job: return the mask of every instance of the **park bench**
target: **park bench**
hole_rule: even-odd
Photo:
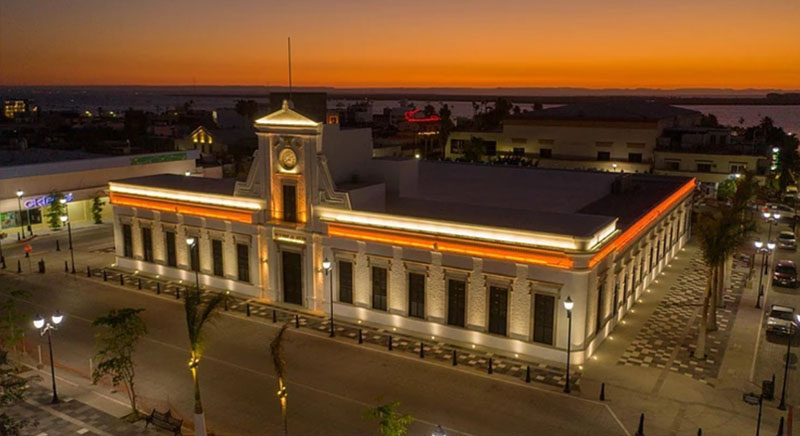
[[[160,428],[171,431],[176,435],[180,434],[183,420],[174,418],[168,409],[164,414],[153,409],[150,415],[145,418],[146,423],[146,427],[151,424]]]

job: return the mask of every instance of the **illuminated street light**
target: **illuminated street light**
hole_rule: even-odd
[[[574,304],[569,295],[563,304],[567,312],[568,322],[568,337],[567,346],[566,369],[566,380],[564,390],[565,393],[570,393],[570,363],[571,341],[572,315],[572,311]]]
[[[71,260],[72,265],[71,269],[71,273],[75,274],[76,270],[75,269],[74,253],[71,232],[71,223],[67,215],[61,215],[60,219],[62,223],[66,223],[68,230],[68,238]]]
[[[46,321],[42,316],[37,314],[34,319],[33,322],[34,327],[40,331],[40,335],[43,336],[47,334],[50,359],[51,369],[52,389],[53,391],[52,404],[55,404],[59,402],[56,383],[55,372],[51,331],[56,330],[58,325],[63,321],[64,317],[58,310],[51,317],[52,324]]]
[[[190,258],[189,262],[190,264],[190,268],[194,269],[196,278],[196,288],[198,293],[200,292],[199,283],[199,247],[197,241],[194,237],[186,237],[186,243],[190,251]],[[191,261],[196,259],[196,264]],[[194,259],[192,258],[192,254],[194,254]]]
[[[334,316],[333,285],[333,278],[329,276],[330,298],[330,304],[331,308],[330,313],[330,332],[329,336],[334,338],[335,334]],[[323,260],[322,264],[325,275],[328,276],[332,268],[332,263],[327,258]]]
[[[437,425],[436,427],[431,434],[431,436],[446,436],[446,432],[444,430],[441,426],[442,425]]]

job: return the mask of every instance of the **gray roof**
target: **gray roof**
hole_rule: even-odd
[[[529,112],[511,117],[508,119],[577,120],[594,120],[643,121],[654,121],[682,116],[699,115],[698,111],[669,105],[661,103],[638,100],[608,100],[604,101],[578,103],[555,107],[542,110]]]
[[[172,174],[160,174],[156,175],[139,177],[115,180],[111,180],[111,182],[149,187],[212,194],[233,196],[236,180],[233,178],[223,179],[218,179],[178,175]]]
[[[24,150],[14,149],[6,149],[0,150],[0,167],[5,166],[27,165],[85,159],[99,158],[108,156],[98,154],[90,153],[78,150],[66,150],[43,148],[29,148]]]

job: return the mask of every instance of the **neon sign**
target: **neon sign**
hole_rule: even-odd
[[[26,209],[45,207],[52,203],[53,199],[50,195],[46,195],[26,200],[23,204]],[[68,202],[71,202],[73,199],[73,193],[66,193],[63,198]]]
[[[419,108],[414,110],[404,112],[404,117],[407,122],[417,123],[424,122],[434,122],[442,120],[438,115],[433,114],[433,115],[427,117],[419,118],[413,117],[418,113],[422,111]]]

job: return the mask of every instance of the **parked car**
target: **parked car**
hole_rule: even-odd
[[[768,333],[787,334],[791,334],[793,327],[797,327],[795,320],[795,309],[792,307],[772,304],[767,320],[767,325],[766,329]]]
[[[779,248],[783,249],[792,250],[797,250],[797,245],[796,238],[794,232],[790,231],[781,231],[778,236],[777,244]]]
[[[774,269],[773,280],[773,284],[786,287],[796,287],[797,283],[797,270],[794,262],[787,260],[779,260]]]
[[[782,220],[790,220],[795,218],[795,209],[789,205],[776,203],[767,203],[763,209],[764,212],[779,213]]]

